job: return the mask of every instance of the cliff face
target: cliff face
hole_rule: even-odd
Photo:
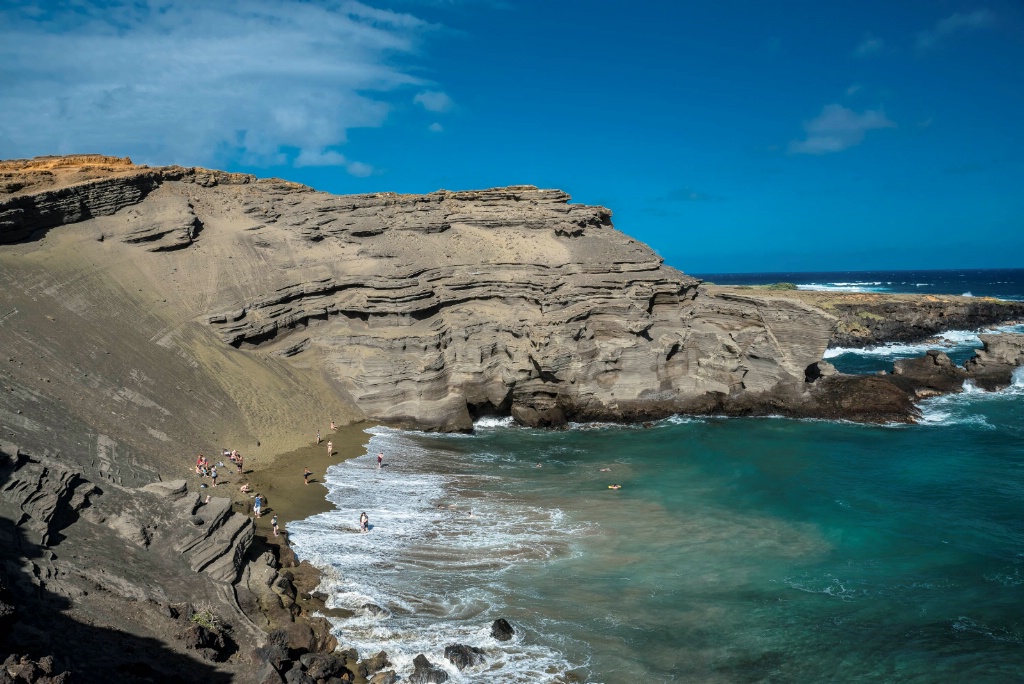
[[[172,309],[184,309],[238,357],[279,361],[320,374],[331,393],[355,409],[350,415],[438,429],[467,429],[476,415],[511,413],[526,424],[555,424],[566,420],[641,418],[683,411],[728,410],[739,395],[749,412],[750,397],[802,382],[805,368],[821,358],[835,321],[812,307],[739,294],[712,296],[694,279],[665,266],[651,250],[612,228],[608,209],[570,204],[565,193],[526,186],[421,195],[380,194],[338,197],[280,181],[176,167],[159,169],[114,165],[82,175],[62,179],[58,167],[49,182],[26,183],[0,204],[0,241],[32,244],[57,226],[74,224],[75,249],[102,253],[97,260],[129,260],[150,276],[146,285]]]

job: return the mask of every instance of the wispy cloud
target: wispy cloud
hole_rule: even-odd
[[[893,128],[897,126],[880,110],[869,110],[859,113],[838,104],[830,104],[825,106],[819,116],[803,124],[807,135],[806,139],[792,141],[789,146],[789,152],[796,154],[823,154],[841,151],[860,144],[865,138],[866,131],[874,129]]]
[[[420,105],[428,111],[437,113],[449,111],[453,105],[453,101],[446,93],[438,91],[424,91],[415,95],[413,102]]]
[[[345,143],[349,128],[382,126],[393,102],[408,97],[408,90],[429,85],[401,64],[412,59],[425,35],[437,28],[412,15],[374,8],[352,0],[322,4],[288,0],[225,0],[213,3],[190,0],[173,1],[66,2],[41,15],[26,8],[0,9],[0,59],[5,75],[0,97],[0,158],[76,152],[127,154],[144,163],[221,164],[236,158],[254,164],[339,165],[356,175],[372,174],[372,166],[346,159],[337,148]]]
[[[858,94],[862,90],[862,86],[859,84],[852,84],[847,88],[845,92],[846,96],[852,96]]]
[[[967,14],[955,13],[948,17],[939,21],[931,28],[919,33],[915,44],[919,50],[928,50],[936,47],[947,37],[964,30],[974,30],[986,28],[992,26],[995,21],[995,15],[987,9],[981,9]]]
[[[854,49],[852,54],[856,57],[865,58],[876,54],[881,51],[884,44],[883,40],[872,35],[868,34]]]
[[[444,131],[443,125],[438,122],[434,122],[427,127],[430,132],[439,133]]]

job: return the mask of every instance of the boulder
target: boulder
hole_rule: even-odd
[[[414,670],[407,681],[411,684],[440,684],[447,681],[449,677],[448,673],[432,664],[422,653],[413,658]]]
[[[345,666],[346,661],[342,658],[338,656],[325,654],[305,654],[301,657],[300,661],[306,669],[306,673],[315,680],[328,679],[335,677],[343,678],[347,675],[350,679],[353,675]]]
[[[515,633],[515,631],[509,622],[505,618],[500,618],[495,620],[491,628],[491,636],[499,641],[507,641],[512,639]]]
[[[895,360],[891,381],[917,397],[961,391],[964,381],[969,376],[965,370],[956,366],[946,354],[937,350],[930,350],[922,357]]]
[[[1017,368],[1024,366],[1024,334],[984,334],[979,336],[983,344],[982,349],[977,350],[974,357],[966,361],[965,368],[968,375],[980,388],[993,391],[1007,387],[1013,382],[1013,375]]]
[[[445,647],[444,655],[460,672],[466,668],[485,663],[486,662],[485,653],[482,649],[466,645],[456,644]]]
[[[360,674],[365,677],[372,675],[392,665],[386,652],[380,651],[375,655],[360,662]]]
[[[395,684],[397,681],[397,673],[393,670],[387,670],[376,674],[369,680],[370,684]]]

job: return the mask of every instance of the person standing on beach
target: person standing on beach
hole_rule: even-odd
[[[337,430],[335,421],[332,420],[330,424],[330,429],[333,431]]]
[[[259,493],[257,493],[254,500],[254,513],[256,518],[261,518],[262,501]]]
[[[309,477],[312,473],[312,471],[307,467],[306,467],[303,474],[304,484],[308,486],[309,482],[308,481]]]
[[[271,521],[274,537],[279,536],[278,519],[276,512]]]
[[[241,475],[243,474],[243,458],[240,453],[235,456],[235,461],[237,469],[238,474]]]
[[[322,442],[320,432],[319,428],[316,432],[316,442],[318,445]]]
[[[217,487],[217,480],[218,474],[216,466],[212,466],[210,473],[213,487]]]
[[[383,454],[382,452],[377,454],[377,468],[381,470],[383,458]]]
[[[327,447],[328,455],[329,456],[333,455],[333,445],[332,441],[329,440],[327,443]]]

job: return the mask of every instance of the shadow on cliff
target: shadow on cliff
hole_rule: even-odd
[[[0,568],[0,662],[12,654],[37,661],[46,656],[52,656],[54,673],[69,672],[73,682],[164,682],[200,681],[206,684],[226,684],[232,680],[228,673],[218,671],[209,665],[169,649],[160,641],[118,629],[92,625],[68,614],[77,608],[71,598],[52,592],[46,588],[50,570],[40,570],[57,557],[54,551],[32,543],[21,528],[9,518],[0,516],[0,545],[4,550]],[[134,606],[134,600],[123,597],[111,597],[122,605],[118,613],[127,624],[144,611]],[[0,483],[0,488],[7,484],[5,477]]]

